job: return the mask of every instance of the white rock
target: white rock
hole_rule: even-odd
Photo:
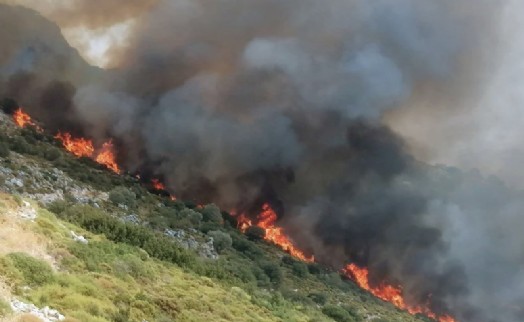
[[[33,315],[39,318],[45,322],[50,322],[61,321],[65,320],[65,316],[59,313],[57,310],[51,309],[47,306],[42,309],[40,309],[33,304],[20,301],[16,299],[12,299],[10,303],[12,310],[17,313],[25,313]]]
[[[81,235],[77,235],[74,231],[70,231],[71,235],[76,242],[79,242],[84,244],[88,244],[88,240],[83,236]]]

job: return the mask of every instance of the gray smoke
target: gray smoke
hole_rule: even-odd
[[[94,71],[79,63],[60,65],[64,55],[76,62],[76,53],[65,45],[55,26],[53,36],[31,38],[37,28],[17,33],[0,56],[3,94],[27,100],[36,116],[51,118],[56,127],[74,124],[77,131],[98,140],[115,138],[125,169],[163,178],[172,192],[183,199],[217,203],[223,208],[256,214],[263,202],[268,202],[279,212],[280,222],[296,243],[326,264],[339,268],[350,262],[370,267],[372,284],[384,280],[404,286],[410,304],[424,304],[431,295],[431,308],[441,314],[449,313],[464,321],[521,321],[524,286],[522,275],[524,238],[517,230],[524,225],[522,192],[506,187],[502,181],[471,171],[425,164],[410,155],[406,141],[387,126],[391,122],[398,126],[398,118],[409,111],[409,120],[435,113],[451,120],[479,95],[498,56],[486,47],[496,38],[500,5],[488,0],[475,2],[475,11],[468,0],[415,1],[309,0],[191,0],[174,0],[129,7],[137,22],[128,50],[113,55],[114,71]],[[7,25],[20,31],[33,21],[31,12],[0,6]],[[96,25],[108,23],[102,17],[86,9],[84,18]],[[445,108],[436,112],[426,107],[434,100]],[[46,86],[25,86],[33,77]],[[12,19],[13,10],[25,19]]]

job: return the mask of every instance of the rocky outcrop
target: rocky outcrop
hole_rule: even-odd
[[[47,306],[41,309],[34,305],[35,304],[27,303],[14,299],[10,303],[11,309],[16,313],[25,313],[33,315],[41,319],[42,321],[47,322],[63,321],[65,319],[64,315],[63,315],[56,310],[52,309]]]

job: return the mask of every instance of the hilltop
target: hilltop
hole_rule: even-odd
[[[295,259],[251,231],[245,235],[236,229],[234,218],[214,205],[196,205],[192,202],[174,201],[166,195],[147,188],[135,177],[116,174],[87,158],[78,158],[64,151],[56,139],[31,127],[17,128],[8,115],[0,114],[0,178],[3,192],[0,196],[1,242],[0,253],[1,309],[6,321],[31,321],[35,320],[12,310],[23,310],[34,304],[33,312],[62,314],[66,321],[374,321],[423,321],[427,318],[407,314],[359,289],[352,281],[342,278],[339,273],[314,263],[306,263]]]

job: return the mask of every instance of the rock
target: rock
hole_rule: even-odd
[[[84,236],[78,235],[73,231],[70,231],[71,235],[76,242],[79,242],[83,244],[88,244],[88,241]]]
[[[174,238],[184,249],[194,250],[201,256],[205,258],[212,259],[218,259],[219,257],[218,253],[217,253],[213,244],[213,240],[210,236],[205,242],[200,242],[193,236],[188,234],[183,230],[179,230],[165,229],[164,233],[166,236]]]
[[[36,210],[32,207],[30,203],[26,201],[23,201],[23,204],[18,211],[18,215],[22,218],[28,220],[33,220],[37,218],[37,214]]]
[[[56,310],[52,309],[47,306],[41,309],[40,309],[33,304],[20,301],[16,299],[12,299],[10,303],[12,310],[17,313],[25,313],[33,315],[39,318],[45,322],[61,321],[65,320],[65,316],[61,314]]]

